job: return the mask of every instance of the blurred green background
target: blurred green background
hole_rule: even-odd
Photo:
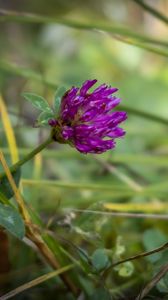
[[[168,192],[168,129],[167,125],[133,114],[128,109],[128,119],[124,126],[127,132],[125,138],[118,141],[116,149],[102,155],[83,155],[66,145],[52,145],[34,160],[23,167],[23,192],[29,206],[34,213],[41,216],[47,230],[68,240],[91,253],[98,248],[106,248],[119,258],[117,250],[121,242],[124,248],[123,256],[127,256],[159,246],[166,241],[168,232],[167,227],[167,220],[160,220],[153,218],[119,217],[103,214],[105,203],[119,204],[111,210],[123,211],[120,203],[125,203],[124,212],[162,213],[168,212],[167,198]],[[54,23],[46,24],[8,22],[0,22],[0,90],[9,113],[16,139],[20,157],[43,141],[48,134],[48,129],[33,128],[38,114],[22,97],[20,93],[29,91],[44,96],[51,104],[57,86],[66,86],[79,85],[87,79],[98,79],[99,84],[105,83],[119,88],[118,94],[122,99],[122,105],[134,109],[156,115],[168,120],[168,61],[166,57],[124,43],[119,35],[101,30],[81,30]],[[166,25],[145,11],[133,1],[116,0],[54,1],[0,1],[0,8],[39,14],[51,17],[56,17],[85,23],[110,24],[118,24],[154,38],[167,40],[168,34]],[[119,269],[112,272],[108,285],[114,299],[134,299],[145,280],[150,279],[160,265],[168,259],[165,252],[137,262],[128,271]],[[10,260],[5,277],[0,275],[3,293],[37,276],[46,271],[32,250],[22,243],[10,237],[10,245],[5,259]],[[57,291],[54,280],[19,295],[15,299],[56,299],[54,293],[58,292],[58,299],[64,299],[61,291]],[[10,152],[3,123],[0,119],[0,146],[11,164]],[[168,292],[167,280],[153,291],[154,299],[162,299]],[[168,1],[164,0],[146,1],[164,13],[168,12]],[[93,292],[86,278],[81,277],[81,281],[90,296]],[[65,243],[65,248],[76,257],[73,248]],[[91,213],[86,210],[102,212],[102,214]],[[85,210],[82,214],[75,209]],[[143,278],[141,274],[146,270]]]

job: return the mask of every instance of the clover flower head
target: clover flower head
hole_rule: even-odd
[[[113,95],[118,89],[103,84],[96,88],[93,92],[89,92],[89,89],[98,81],[96,80],[88,80],[84,82],[81,88],[73,87],[64,94],[61,101],[58,117],[56,118],[49,119],[48,123],[53,129],[53,138],[58,141],[64,143],[68,143],[73,146],[79,151],[83,153],[102,153],[115,147],[115,139],[125,136],[125,131],[117,125],[126,120],[127,116],[126,112],[122,111],[111,111],[120,103],[121,99]]]

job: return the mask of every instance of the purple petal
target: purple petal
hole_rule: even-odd
[[[115,142],[112,140],[104,140],[98,139],[94,138],[96,139],[86,139],[82,144],[82,142],[77,140],[75,143],[75,145],[78,150],[79,151],[85,153],[102,153],[106,151],[115,147]]]
[[[97,81],[96,79],[92,80],[88,80],[84,82],[80,90],[80,94],[81,96],[85,96],[87,92]]]
[[[111,124],[115,125],[113,124],[117,125],[127,119],[127,113],[123,111],[115,111],[117,112],[113,112],[111,115],[112,117]]]
[[[106,90],[107,86],[106,84],[103,84],[101,85],[94,90],[93,93],[94,95],[100,93],[104,92]]]
[[[107,87],[103,92],[103,96],[105,97],[110,95],[116,92],[117,91],[119,90],[117,88]]]
[[[61,104],[61,113],[68,105],[69,107],[69,105],[76,95],[79,89],[80,88],[72,87],[70,90],[65,93],[62,99]]]
[[[92,108],[88,110],[82,115],[82,118],[81,116],[80,121],[84,122],[88,122],[92,120],[99,112],[100,111],[96,108]]]
[[[83,144],[81,144],[81,143],[77,141],[76,143],[75,141],[75,147],[76,147],[78,151],[86,154],[87,153],[91,153],[92,149],[90,146]]]
[[[56,127],[54,126],[58,125],[58,121],[54,119],[50,119],[49,121],[48,119],[48,124],[53,127]]]
[[[71,139],[73,136],[73,129],[71,127],[65,126],[64,125],[62,133],[62,137],[66,140]]]
[[[94,132],[94,130],[97,128],[93,125],[80,124],[82,125],[78,125],[74,126],[74,134],[76,138],[80,139],[84,137],[86,139],[88,136],[89,135]]]
[[[72,122],[74,118],[77,113],[78,109],[78,107],[73,106],[75,107],[70,107],[63,110],[62,113],[61,118],[62,118],[64,122],[69,123],[71,120]]]
[[[86,80],[83,84],[80,90],[74,86],[66,93],[65,93],[62,99],[59,118],[60,122],[59,123],[53,119],[49,120],[49,125],[54,126],[59,125],[63,140],[70,140],[78,150],[83,153],[102,153],[115,147],[115,139],[124,136],[125,132],[122,128],[117,127],[117,125],[124,121],[127,117],[126,112],[120,111],[111,112],[111,110],[119,104],[121,100],[113,95],[118,89],[103,84],[90,93],[88,91],[98,80]]]
[[[121,101],[121,99],[119,98],[112,97],[108,103],[106,105],[105,111],[108,112],[118,105]]]
[[[124,136],[126,132],[121,128],[118,127],[112,130],[108,133],[107,134],[108,137],[114,138],[118,138]]]

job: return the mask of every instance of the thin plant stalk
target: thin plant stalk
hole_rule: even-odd
[[[31,152],[26,155],[16,163],[14,164],[10,167],[10,171],[11,173],[14,172],[20,167],[32,158],[38,153],[44,149],[48,145],[52,143],[53,141],[52,137],[49,137],[48,139],[41,144],[36,148],[31,151]],[[0,174],[0,179],[2,179],[6,174],[7,173],[4,173]]]
[[[144,34],[140,34],[133,31],[127,28],[123,27],[119,25],[109,25],[98,23],[85,23],[77,21],[64,19],[60,19],[55,17],[46,17],[46,16],[29,13],[13,11],[8,10],[0,9],[0,22],[10,22],[8,21],[23,23],[33,23],[46,24],[55,23],[82,30],[99,30],[112,33],[117,34],[131,38],[134,38],[140,41],[166,47],[168,46],[168,42],[166,41],[161,40],[152,38]]]
[[[26,229],[26,235],[36,246],[41,254],[50,266],[55,269],[59,269],[61,267],[59,263],[50,249],[47,245],[42,238],[36,225],[32,223],[30,215],[27,209],[22,196],[20,193],[12,176],[11,171],[7,164],[3,154],[1,150],[0,152],[0,160],[4,169],[9,182],[13,190],[17,204],[25,223]],[[42,150],[45,146],[51,142],[51,138],[46,141],[34,150],[24,158],[16,164],[15,164],[13,169],[11,170],[14,170],[24,163],[31,159],[35,154]],[[68,275],[63,273],[60,276],[64,283],[71,292],[75,295],[77,295],[78,291],[76,287],[67,276]]]

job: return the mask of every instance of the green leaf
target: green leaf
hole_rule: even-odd
[[[159,291],[163,293],[167,293],[168,295],[168,273],[166,273],[164,277],[158,282],[156,286]]]
[[[4,194],[0,191],[0,202],[3,204],[9,205],[11,203],[9,201]]]
[[[166,235],[162,234],[164,233],[158,229],[148,229],[150,230],[146,230],[143,235],[143,243],[146,250],[147,251],[153,250],[155,248],[159,247],[168,241]],[[158,253],[152,255],[145,258],[154,263],[159,260],[162,256],[162,252],[158,252]]]
[[[89,273],[90,273],[92,268],[91,264],[91,260],[89,255],[85,250],[80,247],[76,247],[78,251],[79,257],[80,255],[80,260],[81,264],[86,272]]]
[[[82,260],[88,263],[89,263],[90,259],[89,255],[88,255],[87,251],[86,251],[80,247],[77,247],[78,253]]]
[[[112,299],[110,294],[105,288],[101,287],[97,289],[96,289],[89,299],[92,300],[101,300],[99,299],[104,300],[110,300]]]
[[[14,235],[18,238],[21,239],[24,237],[25,233],[25,228],[24,223],[20,215],[15,209],[11,207],[0,203],[0,225],[7,229],[10,233]]]
[[[114,255],[116,259],[121,259],[121,257],[124,253],[126,249],[125,250],[125,245],[123,243],[122,236],[118,236],[117,238],[115,250],[115,255]]]
[[[42,126],[48,125],[48,120],[54,117],[54,114],[51,112],[42,112],[39,116],[37,120],[37,125]]]
[[[97,269],[95,270],[100,271],[104,269],[108,266],[109,262],[109,259],[105,251],[105,249],[97,249],[92,255],[91,259],[93,266]]]
[[[4,196],[8,199],[12,198],[14,194],[13,189],[12,189],[7,177],[8,176],[4,176],[1,180],[0,178],[0,190],[3,195],[4,193]],[[12,175],[15,182],[18,187],[20,179],[21,173],[21,171],[19,167],[17,170],[12,172]]]
[[[60,107],[61,101],[62,98],[66,91],[66,88],[64,87],[59,87],[56,91],[54,99],[53,107],[54,107],[55,114],[58,115]]]
[[[131,276],[134,270],[134,266],[133,263],[128,261],[128,262],[123,263],[119,268],[118,271],[119,276],[123,277],[127,277]]]
[[[42,111],[48,112],[52,112],[51,108],[49,106],[48,102],[42,97],[33,93],[24,93],[21,95],[33,105],[33,106]]]

